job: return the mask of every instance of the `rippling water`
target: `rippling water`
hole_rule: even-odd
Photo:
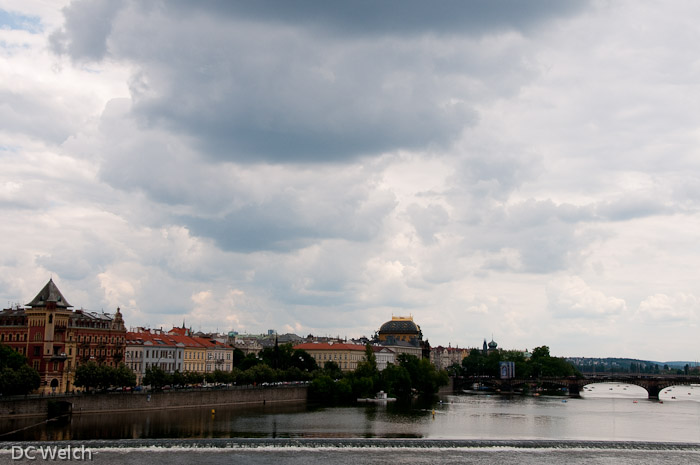
[[[96,463],[169,465],[203,463],[215,465],[232,463],[261,464],[279,463],[290,464],[360,464],[364,463],[383,464],[451,464],[463,463],[474,464],[553,464],[557,463],[584,464],[690,464],[700,462],[700,446],[696,444],[624,442],[562,441],[524,441],[376,439],[275,439],[255,440],[247,439],[225,440],[170,440],[102,441],[42,443],[46,446],[70,444],[74,447],[86,446],[91,449],[91,460]],[[10,452],[0,450],[0,463],[36,463],[28,460],[13,461]],[[17,447],[37,443],[16,443]]]
[[[435,405],[404,407],[395,404],[362,406],[346,408],[312,408],[302,405],[265,405],[243,408],[217,408],[214,414],[208,409],[101,415],[78,415],[66,421],[36,424],[24,419],[0,423],[0,435],[6,448],[24,441],[56,441],[60,445],[89,445],[94,451],[93,461],[105,463],[142,463],[146,461],[151,465],[188,463],[305,463],[406,463],[607,463],[700,463],[700,403],[651,401],[625,392],[621,398],[590,397],[581,399],[483,396],[447,396]],[[9,450],[0,451],[0,463],[10,463]],[[595,386],[598,392],[610,392],[609,386]],[[26,442],[31,445],[50,443]]]

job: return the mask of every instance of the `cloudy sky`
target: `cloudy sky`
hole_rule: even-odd
[[[693,1],[443,1],[436,5],[420,1],[232,1],[0,0],[0,298],[3,306],[28,303],[51,277],[74,307],[111,313],[120,306],[128,326],[168,327],[185,323],[196,330],[370,336],[393,315],[412,315],[431,344],[474,347],[493,337],[503,348],[524,349],[546,344],[558,356],[620,356],[665,361],[699,359],[700,153],[700,4]]]

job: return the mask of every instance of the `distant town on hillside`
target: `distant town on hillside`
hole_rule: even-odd
[[[670,361],[662,362],[625,358],[616,358],[612,357],[602,358],[574,357],[567,357],[567,361],[571,362],[581,373],[603,373],[607,372],[622,373],[634,373],[645,374],[675,371],[679,374],[687,374],[688,370],[696,368],[700,365],[697,361]]]

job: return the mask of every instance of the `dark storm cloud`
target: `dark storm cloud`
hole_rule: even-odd
[[[204,6],[207,10],[234,18],[243,18],[265,22],[292,23],[312,28],[321,28],[331,35],[339,34],[382,35],[388,34],[411,35],[426,33],[481,35],[504,29],[528,29],[549,19],[569,14],[578,10],[588,2],[580,1],[536,0],[525,2],[517,0],[446,0],[438,2],[428,2],[417,0],[396,0],[384,1],[362,0],[347,2],[338,1],[322,2],[307,0],[289,2],[276,0],[248,1],[215,0],[196,3],[180,0],[174,3],[183,11],[199,10]]]
[[[64,8],[65,26],[60,30],[54,32],[50,37],[50,44],[55,53],[66,53],[76,60],[101,60],[107,51],[107,39],[111,31],[113,21],[116,14],[123,5],[122,0],[75,0],[68,6]]]
[[[328,201],[309,199],[305,201],[299,198],[276,195],[263,203],[244,206],[222,217],[197,217],[189,216],[180,218],[194,233],[214,239],[219,247],[225,250],[244,252],[260,250],[280,251],[284,252],[301,248],[323,239],[341,239],[353,241],[366,241],[378,234],[383,219],[394,206],[393,198],[387,197],[369,208],[365,208],[366,194],[344,198],[340,195],[333,201]]]
[[[170,2],[152,5],[81,0],[65,8],[65,26],[52,36],[54,50],[80,60],[108,57],[133,63],[138,69],[131,81],[133,110],[144,126],[157,127],[190,135],[196,148],[216,160],[282,162],[333,162],[402,149],[412,150],[448,146],[465,128],[477,120],[473,103],[487,95],[509,93],[520,86],[524,65],[503,47],[492,50],[476,40],[510,30],[528,30],[540,23],[578,10],[584,3],[545,1],[458,2],[452,1],[430,4],[423,2]]]

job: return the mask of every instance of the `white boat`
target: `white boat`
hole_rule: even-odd
[[[373,398],[358,398],[357,401],[360,402],[373,402],[377,403],[388,402],[396,401],[398,399],[388,397],[387,393],[383,392],[385,391],[381,391],[377,393],[377,395]]]

